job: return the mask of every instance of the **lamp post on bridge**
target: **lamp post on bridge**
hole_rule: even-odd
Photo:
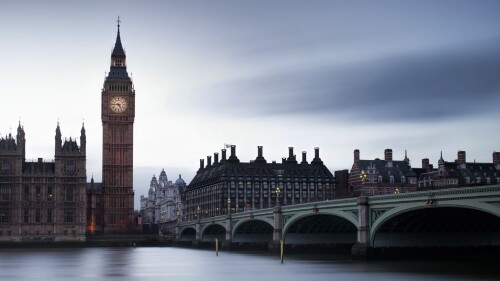
[[[227,203],[227,213],[228,215],[231,214],[231,200],[228,196]]]
[[[280,206],[279,197],[281,191],[279,187],[280,186],[277,186],[275,191],[276,193],[276,206]]]

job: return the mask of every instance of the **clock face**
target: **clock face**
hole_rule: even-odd
[[[123,113],[127,108],[127,101],[125,98],[121,97],[115,97],[111,99],[110,106],[111,111],[115,112],[116,113]]]

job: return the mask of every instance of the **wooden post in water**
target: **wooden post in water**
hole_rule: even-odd
[[[218,256],[218,250],[219,252],[218,247],[218,240],[216,237],[215,241],[216,247],[216,256]]]
[[[284,244],[283,240],[280,240],[280,257],[281,263],[284,263]]]

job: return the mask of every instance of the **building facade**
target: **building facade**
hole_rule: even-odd
[[[491,163],[486,163],[466,162],[466,151],[458,151],[457,158],[454,162],[448,162],[443,159],[442,154],[438,162],[438,166],[437,170],[432,170],[421,174],[419,178],[419,188],[434,189],[469,186],[487,185],[500,184],[500,152],[493,152]]]
[[[319,157],[319,148],[315,148],[315,156],[311,163],[307,163],[306,152],[302,152],[302,162],[298,162],[293,152],[293,147],[289,148],[289,158],[283,158],[281,163],[268,163],[263,156],[262,147],[258,146],[258,155],[255,160],[248,163],[240,162],[236,155],[236,148],[233,144],[231,148],[231,155],[226,160],[226,150],[222,149],[222,160],[218,160],[218,153],[214,153],[214,163],[211,162],[211,156],[207,156],[207,166],[204,165],[204,160],[200,159],[200,167],[195,176],[185,191],[186,203],[184,220],[189,220],[257,209],[271,208],[278,205],[286,205],[334,199],[335,195],[335,184],[334,177]]]
[[[131,232],[135,228],[134,217],[133,165],[133,129],[135,114],[135,91],[132,81],[127,72],[126,57],[121,41],[120,32],[120,23],[118,20],[118,30],[115,45],[111,55],[111,63],[110,70],[105,80],[101,94],[101,116],[103,128],[102,187],[88,191],[90,209],[90,213],[88,231],[107,234]],[[101,207],[97,207],[100,203]]]
[[[365,195],[365,196],[416,191],[418,184],[417,182],[419,173],[423,170],[412,168],[405,151],[405,158],[402,160],[393,160],[392,148],[384,150],[384,161],[378,158],[371,160],[364,160],[360,159],[360,152],[357,148],[354,152],[354,162],[349,175],[349,181],[348,186],[354,196],[358,196]]]
[[[181,193],[184,192],[186,185],[180,174],[178,179],[174,183],[167,178],[166,172],[162,169],[158,179],[154,175],[151,181],[147,198],[141,194],[140,200],[141,204],[141,209],[140,209],[143,225],[152,224],[158,224],[161,231],[161,225],[168,222],[175,221],[180,217],[182,217],[183,211],[183,203]]]
[[[56,130],[55,139],[55,157],[53,161],[46,162],[41,158],[33,162],[26,161],[26,143],[24,127],[18,126],[16,140],[10,134],[4,138],[0,138],[0,241],[85,241],[86,211],[86,198],[85,194],[86,176],[86,136],[84,127],[82,126],[79,146],[75,140],[71,139],[62,141],[60,128],[58,123]]]

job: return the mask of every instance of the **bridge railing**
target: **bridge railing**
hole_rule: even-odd
[[[372,188],[366,188],[361,190],[361,195],[364,196],[387,195],[390,194],[396,194],[414,192],[419,191],[420,190],[416,187],[376,187]]]
[[[301,203],[295,203],[293,204],[290,202],[285,203],[281,201],[278,205],[275,201],[272,205],[266,208],[247,207],[235,208],[231,208],[229,214],[226,209],[222,209],[216,212],[212,215],[208,213],[190,214],[186,215],[179,219],[180,222],[184,222],[193,221],[201,219],[211,218],[231,214],[245,213],[245,212],[262,210],[271,209],[277,206],[287,206],[303,204],[311,203],[328,201],[340,199],[353,198],[355,197],[353,193],[348,193],[344,194],[336,195],[327,199],[317,200],[309,200],[305,201],[305,200]]]

